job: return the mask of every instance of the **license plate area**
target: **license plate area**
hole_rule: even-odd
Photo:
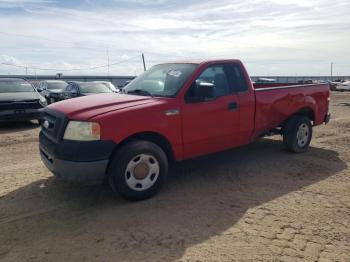
[[[18,115],[25,114],[26,111],[23,109],[15,109],[14,112],[14,114]]]

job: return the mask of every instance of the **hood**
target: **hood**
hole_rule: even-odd
[[[92,95],[101,94],[99,93],[80,93],[80,96],[85,96]]]
[[[69,118],[73,119],[86,120],[101,114],[126,108],[138,106],[144,104],[158,102],[162,98],[155,98],[144,96],[138,96],[122,94],[108,93],[101,94],[91,95],[70,99],[55,103],[50,105],[49,108],[55,110],[65,113]]]
[[[63,89],[49,89],[45,90],[48,91],[50,93],[62,93],[63,91]]]
[[[36,100],[40,98],[39,94],[35,92],[14,92],[12,93],[0,93],[0,101],[21,101],[32,100]]]

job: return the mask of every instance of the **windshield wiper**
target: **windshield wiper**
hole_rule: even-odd
[[[149,96],[153,97],[153,95],[149,92],[145,90],[140,89],[136,89],[134,90],[126,91],[126,94],[130,94],[143,95]]]

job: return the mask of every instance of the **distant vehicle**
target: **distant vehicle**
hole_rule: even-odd
[[[114,91],[109,87],[105,84],[96,82],[70,82],[67,87],[63,90],[61,96],[61,100],[66,99],[68,99],[82,96],[91,95],[101,93],[114,93]]]
[[[119,92],[119,89],[117,87],[116,88],[114,84],[108,81],[94,81],[94,83],[101,83],[105,85],[110,88],[113,92]]]
[[[317,83],[313,81],[315,80],[309,79],[305,80],[300,80],[299,79],[298,84],[312,84]]]
[[[127,80],[124,82],[124,86],[120,87],[122,88],[126,87],[132,80]]]
[[[335,82],[333,82],[329,80],[326,80],[328,81],[324,81],[329,84],[330,88],[331,91],[335,91],[337,87],[337,83]]]
[[[258,78],[256,81],[256,83],[272,83],[276,82],[276,79],[264,78]]]
[[[346,82],[339,83],[336,88],[336,90],[341,91],[350,91],[350,81],[344,81]]]
[[[17,78],[0,78],[0,121],[19,120],[27,120],[40,119],[40,109],[47,105],[46,99],[38,93],[36,89],[27,81],[23,79]]]
[[[29,83],[36,89],[37,89],[40,81],[34,80],[28,80]]]
[[[46,99],[49,105],[50,104],[59,101],[63,90],[67,87],[68,83],[64,81],[60,80],[44,80],[46,81],[42,81],[38,84],[37,89]]]

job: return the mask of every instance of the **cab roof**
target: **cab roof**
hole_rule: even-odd
[[[242,62],[238,59],[185,59],[183,60],[177,60],[164,63],[160,63],[162,64],[177,63],[194,64],[196,64],[201,65],[199,64],[214,63],[215,63],[234,62],[232,63]]]

